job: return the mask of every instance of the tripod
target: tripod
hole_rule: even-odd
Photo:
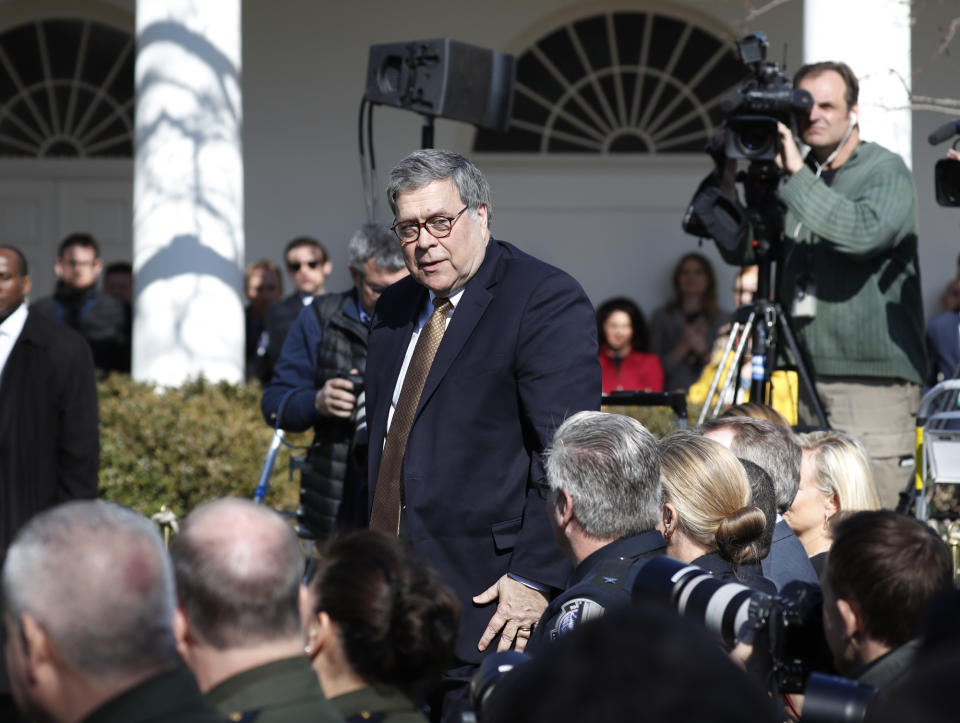
[[[724,400],[737,382],[748,339],[752,340],[751,359],[751,400],[766,404],[770,402],[770,380],[775,362],[778,332],[782,335],[795,361],[799,377],[821,426],[825,428],[829,426],[805,359],[801,354],[786,313],[779,304],[771,301],[771,258],[773,246],[779,246],[782,239],[783,214],[774,192],[781,173],[772,162],[753,161],[746,172],[737,177],[745,186],[747,210],[755,236],[753,243],[758,265],[758,287],[754,302],[738,309],[720,363],[715,373],[697,423],[704,424],[716,391],[720,389],[711,416],[717,416]],[[736,342],[736,350],[729,364],[724,366]]]

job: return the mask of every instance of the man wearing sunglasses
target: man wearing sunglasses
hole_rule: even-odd
[[[301,431],[313,427],[315,436],[302,471],[298,526],[302,536],[324,541],[339,528],[353,528],[366,523],[366,428],[362,384],[365,372],[369,326],[377,298],[391,284],[407,275],[403,256],[392,232],[384,226],[370,223],[358,230],[348,244],[349,268],[354,286],[346,292],[320,295],[299,315],[289,332],[273,376],[264,391],[261,408],[268,424],[274,427],[279,413],[282,429]]]
[[[562,588],[570,568],[554,542],[547,511],[543,452],[563,419],[579,411],[599,408],[601,385],[594,312],[582,288],[570,275],[490,236],[491,196],[487,181],[471,161],[451,151],[423,150],[412,153],[392,170],[387,195],[396,219],[393,228],[411,275],[385,291],[377,305],[370,337],[366,380],[369,445],[370,528],[406,539],[417,554],[433,565],[460,597],[462,613],[455,665],[446,672],[444,699],[438,702],[445,720],[457,720],[466,703],[467,682],[486,651],[522,649],[543,611],[552,588]]]
[[[314,298],[325,293],[325,281],[332,271],[332,265],[325,247],[316,239],[306,236],[293,238],[286,246],[284,252],[285,266],[288,276],[294,287],[294,293],[272,306],[267,313],[265,329],[268,334],[266,352],[261,358],[256,374],[264,384],[270,381],[287,335],[303,308],[311,303]]]

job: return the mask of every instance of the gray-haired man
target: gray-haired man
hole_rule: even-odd
[[[301,531],[320,539],[330,536],[339,523],[346,528],[360,526],[366,519],[366,429],[363,411],[363,396],[348,376],[360,381],[365,373],[369,327],[375,303],[385,288],[407,275],[402,253],[391,230],[378,224],[367,224],[355,233],[348,244],[349,266],[354,286],[348,291],[318,296],[298,317],[288,335],[272,379],[264,391],[261,406],[267,422],[273,426],[279,413],[281,428],[300,432],[312,426],[315,434],[301,481],[301,501],[298,517]]]
[[[112,503],[75,500],[37,515],[21,530],[7,554],[2,581],[6,642],[4,652],[15,700],[27,719],[57,723],[138,723],[211,723],[223,720],[203,698],[193,676],[179,664],[173,636],[174,584],[170,561],[154,525],[137,513]]]
[[[547,457],[547,476],[551,492],[551,512],[558,543],[576,565],[565,591],[551,602],[533,633],[530,644],[532,651],[556,639],[585,621],[600,615],[609,607],[621,607],[630,603],[632,573],[639,569],[634,563],[665,551],[663,536],[654,528],[659,520],[662,491],[660,476],[660,458],[655,437],[639,422],[623,415],[586,411],[570,417],[557,430]]]

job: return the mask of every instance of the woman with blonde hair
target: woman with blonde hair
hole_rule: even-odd
[[[683,562],[697,565],[724,579],[734,579],[764,592],[776,593],[776,586],[761,575],[759,550],[766,523],[764,512],[750,504],[751,490],[745,470],[736,457],[719,443],[690,431],[678,431],[664,437],[659,443],[664,498],[659,528],[666,541],[668,555]]]
[[[867,453],[862,443],[845,433],[831,430],[810,432],[798,435],[798,442],[803,452],[801,464],[801,477],[798,492],[791,506],[783,517],[802,543],[817,573],[821,574],[832,542],[830,531],[831,519],[840,511],[846,512],[881,509]]]

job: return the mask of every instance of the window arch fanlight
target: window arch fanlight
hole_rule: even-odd
[[[475,151],[536,153],[573,152],[602,154],[700,152],[721,118],[719,104],[725,94],[746,76],[731,46],[724,40],[684,20],[652,12],[609,12],[574,21],[541,38],[518,57],[515,93],[510,129],[503,133],[479,129],[474,144]]]
[[[90,20],[54,19],[29,22],[0,33],[0,156],[47,158],[131,157],[133,153],[134,65],[135,59],[133,35]]]

